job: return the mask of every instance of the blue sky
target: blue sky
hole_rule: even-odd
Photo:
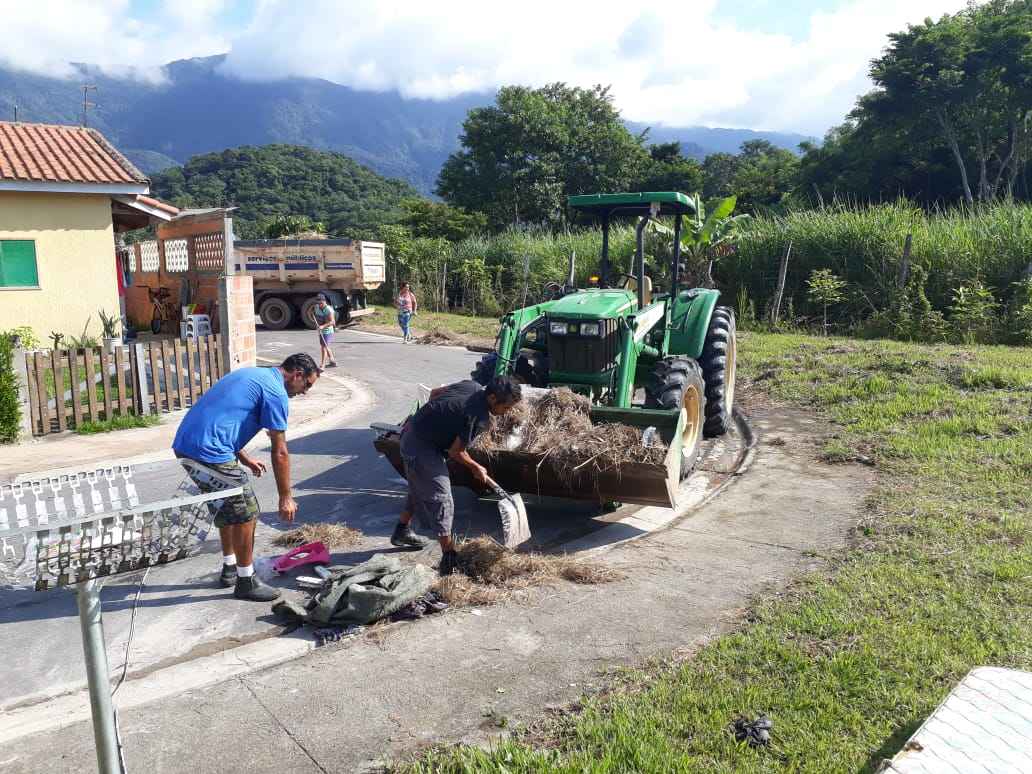
[[[0,0],[0,11],[7,33],[0,63],[38,72],[71,77],[70,61],[90,62],[114,72],[154,81],[163,79],[162,64],[177,59],[227,52],[226,72],[242,79],[318,77],[360,89],[395,90],[405,96],[440,99],[515,83],[538,85],[558,80],[583,86],[608,84],[626,118],[673,126],[702,125],[797,131],[818,136],[842,120],[858,96],[872,87],[867,77],[868,62],[883,50],[887,34],[931,16],[962,9],[965,0],[700,0],[671,4],[630,4],[623,0],[523,0],[518,3],[486,3],[481,0],[39,0]]]

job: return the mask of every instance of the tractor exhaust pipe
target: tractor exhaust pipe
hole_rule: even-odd
[[[576,256],[576,252],[572,250],[569,260],[568,269],[568,273],[566,281],[566,287],[570,289],[574,288]]]

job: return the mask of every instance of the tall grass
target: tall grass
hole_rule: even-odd
[[[804,321],[822,312],[807,296],[807,279],[817,269],[829,269],[847,282],[847,300],[829,310],[829,318],[840,330],[861,327],[867,320],[899,303],[896,293],[907,234],[911,235],[910,265],[922,267],[927,277],[925,292],[932,309],[949,317],[956,289],[979,280],[990,288],[1003,314],[1007,313],[1016,285],[1032,264],[1032,205],[1000,204],[926,212],[906,201],[870,206],[841,204],[779,216],[762,216],[746,221],[734,253],[718,260],[713,273],[726,305],[754,307],[756,317],[763,319],[775,289],[779,262],[791,242],[791,250],[782,309]],[[570,256],[576,254],[576,280],[581,287],[597,268],[602,239],[599,228],[587,228],[558,234],[542,230],[510,230],[494,236],[476,236],[450,246],[448,265],[449,293],[472,313],[492,315],[536,300],[545,282],[561,282],[566,274]],[[633,223],[613,227],[610,237],[610,256],[618,270],[627,271],[634,248]],[[648,251],[660,264],[668,260],[657,235],[649,236]],[[418,257],[407,260],[408,277],[418,277]],[[996,325],[997,332],[1006,333],[1006,325]],[[470,272],[472,261],[482,269]]]
[[[897,283],[907,235],[912,235],[910,264],[922,266],[928,273],[926,292],[934,310],[947,311],[955,289],[980,278],[1004,305],[1010,300],[1012,288],[1032,261],[1032,206],[1003,204],[937,211],[929,214],[905,202],[865,207],[839,205],[780,216],[754,218],[743,232],[734,255],[720,261],[716,271],[717,281],[732,298],[743,288],[762,311],[773,294],[780,259],[791,242],[785,293],[801,311],[816,313],[806,298],[806,280],[814,270],[829,268],[848,282],[852,301],[836,311],[839,322],[859,319],[883,307]]]

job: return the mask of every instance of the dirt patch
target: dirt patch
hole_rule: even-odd
[[[278,535],[273,541],[276,546],[293,547],[315,542],[322,542],[329,548],[345,548],[358,544],[362,536],[361,532],[345,525],[339,524],[309,524]]]
[[[600,563],[562,555],[525,554],[512,552],[486,536],[461,542],[457,547],[459,566],[462,572],[442,578],[435,584],[435,591],[454,607],[488,605],[510,599],[534,587],[549,586],[561,580],[584,585],[608,583],[623,579],[626,575],[621,571]]]

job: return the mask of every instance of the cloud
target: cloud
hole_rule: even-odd
[[[514,5],[455,0],[418,5],[398,0],[309,0],[299,14],[291,0],[262,0],[249,28],[235,40],[225,68],[238,77],[260,79],[293,75],[320,77],[359,89],[395,89],[409,97],[440,98],[517,83],[538,86],[556,79],[579,85],[608,84],[626,118],[675,126],[702,124],[792,130],[816,134],[841,121],[859,95],[871,87],[866,75],[870,60],[884,48],[887,34],[924,18],[962,9],[966,0],[850,0],[831,11],[814,12],[801,40],[716,20],[716,0],[647,8],[615,0],[577,1],[525,0]]]
[[[403,96],[440,99],[515,83],[536,86],[559,80],[578,85],[608,84],[625,118],[675,126],[699,124],[790,130],[819,134],[843,119],[858,95],[871,87],[866,75],[869,62],[885,47],[887,34],[922,19],[961,9],[966,0],[843,0],[833,10],[812,12],[802,34],[779,34],[717,14],[717,0],[644,7],[615,0],[524,0],[515,4],[485,3],[480,0],[437,0],[418,4],[407,0],[257,0],[249,22],[243,28],[221,29],[217,23],[229,0],[173,0],[146,17],[131,18],[129,0],[0,0],[6,35],[0,61],[38,71],[69,75],[67,61],[86,61],[112,69],[116,64],[152,67],[171,60],[229,50],[225,72],[246,79],[271,79],[298,76],[323,78],[359,89],[399,91]]]
[[[71,62],[91,63],[109,74],[151,80],[163,78],[159,66],[175,59],[223,52],[229,48],[229,41],[218,30],[213,21],[224,5],[223,0],[178,0],[163,5],[147,19],[134,18],[129,0],[0,0],[0,18],[5,40],[0,51],[0,64],[56,77],[74,77],[78,72]]]

